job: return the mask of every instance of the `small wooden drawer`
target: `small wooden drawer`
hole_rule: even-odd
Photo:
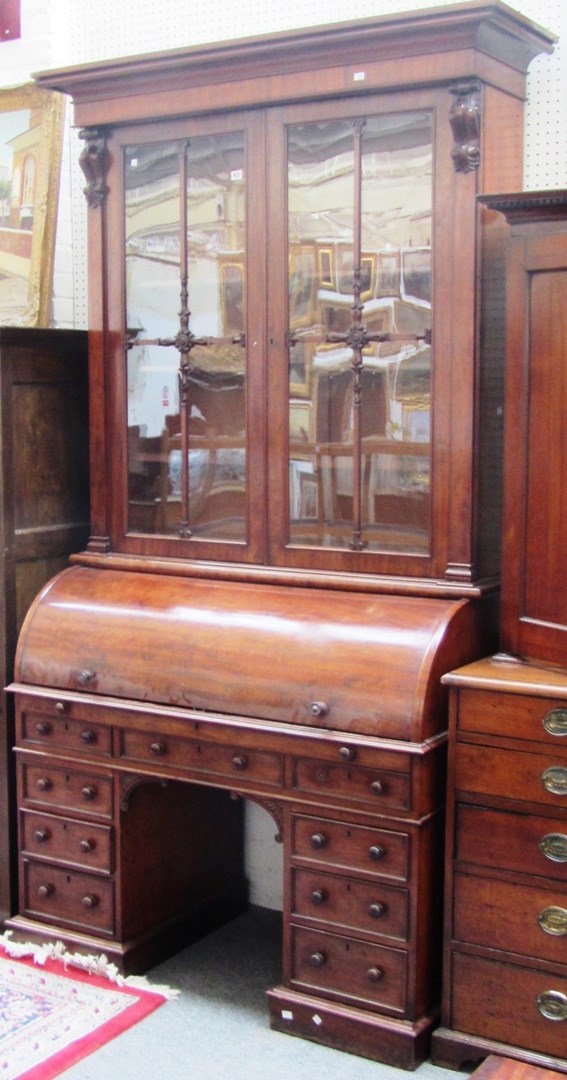
[[[44,747],[50,751],[64,750],[111,757],[111,727],[86,720],[73,718],[73,706],[62,700],[53,702],[33,702],[33,706],[24,709],[20,712],[18,741],[21,746],[37,748]]]
[[[292,916],[298,916],[382,936],[402,942],[408,941],[408,895],[405,889],[398,889],[379,883],[364,882],[320,872],[294,869],[292,873],[292,889],[291,902]]]
[[[131,761],[147,763],[213,775],[235,777],[280,787],[283,783],[283,758],[280,754],[227,745],[218,745],[208,742],[158,734],[154,735],[135,730],[126,730],[121,733],[121,756]]]
[[[462,862],[528,874],[534,874],[567,882],[567,819],[556,819],[462,805],[457,809],[456,858]]]
[[[295,857],[324,864],[328,868],[340,868],[371,873],[388,879],[407,881],[409,877],[409,859],[410,837],[403,833],[358,826],[335,821],[294,815],[292,819],[292,853]]]
[[[45,863],[23,860],[23,898],[25,914],[35,917],[46,918],[53,922],[112,934],[114,927],[114,885],[112,879],[71,871]]]
[[[567,809],[567,756],[561,759],[553,756],[551,752],[541,754],[493,748],[467,744],[457,746],[455,783],[458,790],[511,799],[519,801],[538,802],[546,805]]]
[[[29,806],[46,806],[63,810],[79,811],[81,816],[90,815],[97,817],[111,818],[113,805],[112,792],[112,780],[110,776],[57,767],[50,762],[46,761],[38,764],[25,763],[21,764],[21,787],[23,803]]]
[[[471,956],[456,952],[453,959],[452,1029],[465,1033],[545,1054],[549,1057],[564,1058],[567,1044],[567,978],[517,965]]]
[[[454,881],[454,938],[461,942],[505,951],[567,964],[567,892],[556,888],[544,888],[473,875],[456,873]]]
[[[293,769],[293,785],[296,791],[344,799],[357,803],[364,803],[366,807],[379,811],[383,808],[408,810],[410,806],[410,778],[406,774],[376,769],[361,768],[345,765],[335,765],[320,761],[303,759],[295,759]]]
[[[458,726],[461,731],[542,742],[552,745],[567,745],[567,702],[552,698],[532,697],[524,694],[504,693],[463,688],[459,690]]]
[[[51,861],[58,861],[107,873],[112,871],[111,827],[27,810],[21,813],[21,841],[23,854],[45,859]]]
[[[291,985],[297,988],[340,997],[349,1003],[388,1009],[395,1013],[403,1013],[406,999],[406,956],[404,952],[350,938],[336,936],[316,931],[293,927]]]

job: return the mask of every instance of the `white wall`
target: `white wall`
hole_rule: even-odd
[[[22,0],[22,39],[0,43],[0,87],[26,83],[34,72],[54,67],[232,38],[252,36],[300,27],[442,5],[454,0],[359,0],[351,6],[340,0],[265,0],[215,0],[215,4],[199,4],[178,0],[112,0]],[[529,70],[527,87],[524,188],[531,190],[542,188],[567,188],[567,5],[562,0],[510,0],[508,5],[560,37],[553,55],[535,58]],[[85,240],[86,205],[82,194],[83,180],[77,163],[79,145],[69,109],[64,142],[55,260],[52,325],[64,327],[86,327],[86,263]],[[265,811],[247,804],[247,864],[253,902],[272,907],[281,907],[281,846],[274,844],[275,824]]]

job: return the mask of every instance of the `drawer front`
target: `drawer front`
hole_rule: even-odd
[[[305,860],[309,859],[323,864],[327,867],[334,867],[367,872],[389,879],[407,881],[409,877],[409,860],[410,838],[406,834],[295,815],[292,820],[292,852],[294,856]]]
[[[21,813],[21,833],[23,854],[97,870],[108,873],[112,870],[111,828],[106,826],[26,810]]]
[[[567,810],[567,758],[556,758],[551,753],[541,754],[506,750],[461,744],[457,747],[456,764],[456,785],[458,790],[539,803]]]
[[[358,803],[362,803],[378,812],[385,807],[391,809],[408,810],[410,805],[410,778],[406,774],[373,769],[369,769],[340,765],[334,765],[314,760],[296,759],[294,763],[293,783],[295,789],[301,792],[345,799]]]
[[[543,888],[456,873],[454,883],[454,937],[461,942],[478,945],[567,964],[567,892],[556,888]]]
[[[408,936],[408,896],[405,890],[391,887],[380,883],[374,884],[322,873],[296,869],[292,873],[292,914],[347,928],[351,928],[405,942]]]
[[[74,718],[72,705],[62,701],[56,702],[34,701],[20,711],[18,741],[22,747],[44,748],[50,751],[64,750],[111,757],[111,727],[98,723],[93,723],[90,719]]]
[[[48,919],[56,924],[64,924],[94,931],[112,933],[114,928],[114,887],[112,879],[67,870],[48,864],[24,860],[23,869],[24,908],[27,915]]]
[[[458,727],[463,732],[485,733],[500,737],[504,736],[547,743],[551,746],[567,746],[567,702],[551,698],[532,697],[522,694],[502,693],[469,689],[460,689],[459,694]]]
[[[79,811],[82,816],[89,815],[112,818],[112,778],[89,772],[83,772],[56,767],[49,762],[37,764],[24,763],[21,767],[22,789],[22,797],[24,804]]]
[[[452,1028],[456,1030],[564,1059],[567,1052],[567,979],[517,966],[456,953],[453,960]]]
[[[404,952],[347,938],[293,927],[291,985],[308,991],[320,992],[339,997],[353,1004],[360,1002],[367,1006],[385,1007],[396,1013],[402,1013],[405,1007],[406,981],[406,957]]]
[[[457,811],[457,830],[456,855],[459,860],[477,865],[505,869],[528,874],[534,874],[567,882],[567,821],[530,815],[511,813],[461,805]]]
[[[228,745],[223,746],[171,736],[153,735],[138,731],[126,730],[121,735],[121,757],[137,763],[149,763],[230,777],[235,776],[280,787],[283,783],[283,759],[281,755],[265,751],[257,751]]]

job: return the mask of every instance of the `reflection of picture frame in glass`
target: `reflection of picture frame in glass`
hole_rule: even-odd
[[[401,279],[401,293],[402,299],[407,300],[427,306],[431,305],[431,247],[423,247],[409,248],[402,250]]]
[[[339,292],[352,297],[354,284],[353,261],[353,250],[349,247],[339,251]],[[360,281],[361,291],[361,300],[370,299],[374,294],[376,267],[376,255],[372,253],[362,253],[361,258],[361,277]]]
[[[300,499],[299,516],[300,520],[318,520],[318,489],[317,478],[313,475],[301,473],[300,478]]]
[[[399,251],[383,251],[378,253],[378,266],[376,294],[378,298],[387,297],[400,297],[400,255]]]
[[[222,329],[223,335],[237,335],[243,333],[245,325],[244,310],[245,301],[244,290],[245,275],[244,270],[244,262],[236,261],[231,258],[222,260],[220,264],[220,290]]]
[[[313,321],[316,283],[317,284],[315,248],[309,245],[301,245],[291,248],[289,264],[289,323],[292,328],[302,325],[307,325]]]
[[[363,301],[373,297],[375,287],[376,265],[376,256],[373,254],[365,254],[361,256],[361,298]]]
[[[27,84],[23,86],[0,90],[0,325],[25,326],[49,326],[55,234],[62,144],[62,127],[64,111],[64,96]]]
[[[311,392],[311,376],[314,344],[303,341],[299,341],[290,346],[289,355],[289,389],[291,397],[309,397]]]
[[[323,288],[335,289],[333,248],[319,248],[318,252],[319,274],[319,286]]]
[[[289,437],[291,442],[298,443],[309,443],[311,436],[312,410],[312,405],[310,401],[291,401],[289,408]]]

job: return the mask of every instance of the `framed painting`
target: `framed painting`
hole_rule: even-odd
[[[53,262],[61,160],[64,96],[28,84],[0,90],[0,326],[48,326],[53,275]]]

